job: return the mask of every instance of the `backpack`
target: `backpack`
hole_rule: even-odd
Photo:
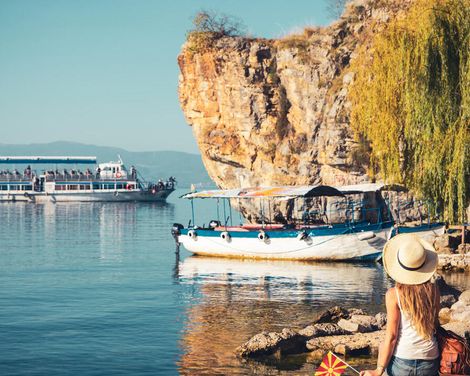
[[[441,356],[440,359],[440,375],[444,376],[457,375],[470,375],[470,349],[466,340],[453,332],[445,329],[439,326],[436,335]]]

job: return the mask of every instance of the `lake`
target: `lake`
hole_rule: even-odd
[[[380,264],[317,264],[297,262],[250,261],[195,257],[183,250],[177,255],[170,229],[174,222],[187,223],[190,216],[190,204],[178,198],[184,191],[173,192],[166,204],[119,203],[87,203],[39,204],[0,203],[0,374],[5,375],[178,375],[248,375],[253,374],[312,375],[316,364],[304,358],[271,364],[241,361],[233,354],[235,348],[262,330],[279,330],[286,326],[301,327],[306,325],[323,309],[336,305],[364,308],[373,313],[383,309],[383,294],[390,284]],[[215,215],[215,207],[207,200],[196,205],[196,216],[206,223]]]

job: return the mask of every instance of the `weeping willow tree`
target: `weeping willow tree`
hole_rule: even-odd
[[[387,182],[406,184],[416,195],[433,201],[444,218],[450,222],[463,221],[470,196],[470,0],[417,0],[405,16],[390,23],[384,31],[374,37],[371,45],[361,50],[350,68],[357,74],[350,90],[352,106],[351,125],[358,141],[366,144],[370,152],[370,175],[378,175]]]

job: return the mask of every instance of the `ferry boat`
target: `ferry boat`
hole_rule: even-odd
[[[120,157],[118,162],[99,163],[95,169],[89,167],[82,171],[76,167],[80,165],[97,165],[96,157],[82,156],[2,156],[0,160],[0,165],[14,166],[14,170],[6,169],[0,170],[0,201],[52,202],[87,201],[146,201],[150,202],[159,201],[164,201],[175,188],[176,180],[172,177],[166,181],[161,180],[157,183],[147,182],[142,178],[134,166],[128,171]],[[35,172],[31,165],[54,165],[55,169],[47,169],[41,173]],[[26,165],[25,169],[21,172],[16,168],[20,165]],[[72,166],[72,168],[56,168],[63,165]]]
[[[178,245],[182,244],[187,250],[197,255],[265,259],[324,261],[375,261],[379,259],[384,245],[389,238],[400,232],[416,233],[425,238],[444,233],[444,223],[427,223],[412,227],[402,227],[395,222],[388,207],[367,208],[361,201],[357,203],[349,196],[378,192],[384,188],[384,184],[363,184],[354,186],[334,187],[322,185],[316,186],[255,188],[196,192],[187,194],[181,197],[191,200],[192,219],[186,228],[180,224],[173,224],[172,233]],[[344,198],[346,203],[343,221],[334,223],[331,211],[316,211],[312,217],[311,212],[304,213],[300,221],[294,219],[288,224],[276,224],[272,222],[260,202],[262,223],[258,224],[243,224],[233,227],[230,200],[264,199],[269,200],[295,200],[316,198],[326,196],[335,196]],[[210,221],[208,226],[195,226],[193,199],[215,198],[224,202],[222,222],[218,219]],[[228,213],[225,201],[228,201]]]

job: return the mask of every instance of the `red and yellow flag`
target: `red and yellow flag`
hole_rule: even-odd
[[[338,376],[342,374],[348,366],[345,362],[341,360],[335,355],[330,351],[324,358],[322,362],[316,371],[314,376]]]

